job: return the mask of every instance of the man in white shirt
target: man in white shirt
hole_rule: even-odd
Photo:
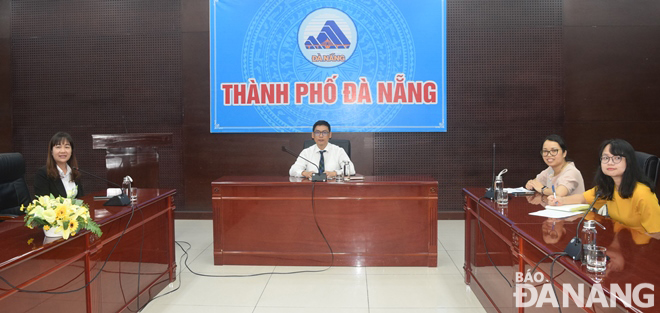
[[[343,148],[328,142],[332,136],[330,124],[326,121],[320,120],[314,124],[313,128],[312,137],[316,144],[304,149],[300,154],[296,161],[291,167],[289,172],[290,176],[311,178],[313,173],[321,172],[326,173],[328,178],[336,177],[342,170],[344,162],[348,162],[350,175],[355,175],[355,169],[353,164]],[[314,163],[313,164],[305,160],[306,159]]]

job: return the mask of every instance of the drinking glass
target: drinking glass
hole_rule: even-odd
[[[586,255],[587,270],[590,272],[604,272],[606,269],[607,258],[606,253],[606,248],[601,246],[592,246],[587,248],[584,252]]]
[[[497,197],[496,201],[498,205],[507,205],[508,203],[508,194],[507,190],[502,190],[501,192],[497,193]]]

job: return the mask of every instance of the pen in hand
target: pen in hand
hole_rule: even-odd
[[[556,199],[557,198],[555,189],[554,185],[551,185],[554,198]]]

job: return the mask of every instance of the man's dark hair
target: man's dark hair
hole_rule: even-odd
[[[329,123],[327,121],[323,120],[318,120],[313,126],[312,132],[314,132],[317,126],[321,125],[324,126],[328,127],[328,131],[331,132],[331,127]]]

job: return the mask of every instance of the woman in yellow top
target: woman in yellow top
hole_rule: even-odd
[[[620,139],[613,139],[603,142],[600,149],[600,156],[601,166],[595,177],[595,187],[583,193],[565,197],[559,197],[550,196],[548,200],[550,204],[560,205],[565,204],[590,203],[594,201],[597,193],[602,200],[598,200],[596,207],[607,205],[598,212],[634,229],[642,230],[647,233],[660,233],[660,205],[654,191],[654,186],[639,168],[633,147],[627,141]]]

